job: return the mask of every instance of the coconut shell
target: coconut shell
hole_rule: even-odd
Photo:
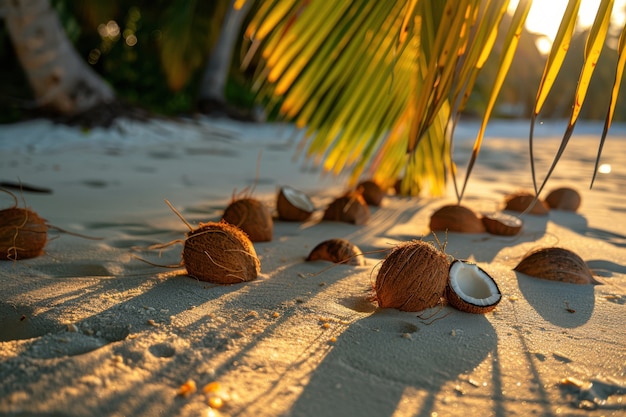
[[[376,278],[375,289],[377,302],[381,308],[394,308],[404,311],[420,311],[438,305],[445,294],[445,290],[448,278],[449,261],[445,254],[437,249],[432,244],[422,241],[414,241],[399,245],[384,259]]]
[[[252,242],[242,230],[231,224],[223,222],[215,222],[201,223],[197,229],[187,233],[183,251],[183,263],[189,275],[203,281],[224,284],[231,284],[254,280],[260,272],[260,262],[257,256]]]
[[[448,205],[440,208],[431,215],[430,224],[430,229],[433,231],[445,231],[467,233],[485,233],[485,227],[482,222],[474,212],[468,208],[458,205]]]
[[[364,200],[369,205],[379,207],[382,203],[382,201],[385,195],[385,193],[381,187],[375,182],[371,180],[366,180],[358,183],[357,189],[361,189]]]
[[[324,260],[329,262],[361,266],[366,264],[361,250],[355,245],[346,239],[334,238],[322,242],[315,247],[310,253],[306,259],[308,261]]]
[[[260,242],[271,241],[273,237],[273,222],[271,213],[268,207],[256,199],[250,198],[243,198],[233,201],[225,210],[222,219],[227,222],[236,226],[246,233],[252,242]]]
[[[289,187],[282,187],[279,191],[277,197],[277,205],[278,219],[286,221],[305,221],[309,219],[314,211],[314,205],[308,196],[302,192]],[[291,201],[288,196],[289,194],[291,197]]]
[[[523,226],[523,223],[521,219],[515,216],[505,213],[497,212],[483,214],[481,219],[486,231],[491,234],[502,236],[513,236],[518,234],[521,230]]]
[[[539,249],[527,255],[514,269],[514,270],[533,277],[577,284],[593,284],[597,283],[591,271],[581,257],[569,250],[556,247]]]
[[[21,208],[14,207],[0,210],[0,260],[14,260],[32,258],[40,255],[47,242],[47,235],[48,227],[45,220],[40,217],[34,212],[30,210]]]
[[[462,311],[475,314],[484,314],[493,310],[501,300],[501,293],[494,279],[481,268],[475,264],[460,260],[455,260],[450,267],[448,284],[446,288],[446,298],[449,304],[455,308]],[[462,292],[459,294],[455,288]]]
[[[324,213],[323,220],[338,221],[360,225],[364,224],[369,220],[370,214],[369,208],[359,191],[354,191],[336,199],[327,207]]]
[[[508,210],[518,212],[525,212],[528,207],[532,204],[535,198],[534,194],[523,192],[508,195],[505,200],[505,210]],[[549,207],[542,199],[538,199],[527,213],[537,215],[547,215],[549,212]]]
[[[545,202],[550,208],[555,209],[576,212],[580,206],[582,199],[580,195],[575,189],[564,187],[552,190],[546,197]]]

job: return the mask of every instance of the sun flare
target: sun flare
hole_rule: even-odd
[[[562,17],[569,0],[553,0],[547,1],[535,0],[532,5],[527,18],[526,25],[526,29],[530,32],[542,35],[537,42],[537,47],[542,54],[548,53],[558,30]],[[578,16],[577,28],[582,29],[586,29],[592,25],[601,0],[582,0]],[[626,17],[626,0],[616,0],[613,8],[612,21],[616,24],[624,24]],[[513,13],[518,4],[518,0],[512,0],[509,5],[509,11]]]

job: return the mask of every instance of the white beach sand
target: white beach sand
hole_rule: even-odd
[[[42,257],[0,264],[0,416],[341,416],[378,417],[439,416],[623,416],[626,412],[626,141],[619,126],[606,145],[602,162],[611,166],[611,173],[600,175],[592,191],[589,187],[601,126],[586,125],[579,128],[546,190],[563,185],[576,187],[584,198],[578,213],[553,210],[547,217],[525,216],[523,233],[515,237],[450,233],[447,237],[447,254],[479,263],[497,282],[504,297],[496,310],[483,316],[464,313],[447,306],[416,313],[379,309],[371,300],[376,271],[387,250],[400,242],[422,238],[431,241],[427,224],[434,209],[454,201],[452,187],[444,199],[387,197],[364,227],[320,220],[324,206],[344,191],[344,180],[323,175],[302,159],[294,160],[297,137],[289,126],[245,125],[223,120],[201,120],[194,123],[154,121],[146,125],[122,121],[117,129],[86,132],[41,120],[0,127],[0,179],[50,188],[52,194],[18,193],[21,206],[28,206],[55,226],[102,240],[92,240],[54,231]],[[187,228],[163,201],[168,198],[190,223],[219,219],[234,192],[255,185],[258,159],[261,164],[253,195],[273,208],[277,186],[289,185],[310,194],[319,209],[307,224],[275,221],[273,241],[255,244],[263,274],[253,282],[228,286],[200,282],[183,274],[184,268],[162,268],[143,263],[133,255],[164,265],[180,263],[181,244],[162,251],[146,250],[147,246],[183,238]],[[479,212],[500,209],[506,194],[532,187],[524,131],[513,121],[489,131],[463,203]],[[602,285],[586,286],[541,280],[512,271],[528,250],[557,245],[580,254]],[[347,238],[368,254],[366,267],[303,261],[315,244],[333,237]],[[540,126],[537,147],[539,173],[544,174],[556,150],[562,127]],[[456,154],[463,169],[477,127],[470,123],[457,130]],[[217,381],[223,405],[210,408],[202,387]],[[194,380],[199,391],[182,397],[176,393],[187,380]],[[0,209],[13,205],[11,197],[0,193]]]

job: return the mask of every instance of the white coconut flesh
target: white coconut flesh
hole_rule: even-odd
[[[490,276],[475,264],[458,260],[452,263],[449,273],[450,285],[453,291],[461,298],[468,303],[478,306],[488,306],[496,304],[501,299],[501,294],[496,284]]]
[[[294,206],[302,210],[309,212],[314,212],[315,208],[312,202],[308,196],[302,192],[288,187],[283,187],[282,190],[283,194],[288,201]]]

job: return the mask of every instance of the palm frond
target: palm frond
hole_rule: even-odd
[[[532,0],[521,0],[518,4],[504,42],[504,47],[499,61],[498,70],[489,97],[487,105],[478,134],[473,147],[464,182],[459,194],[457,189],[457,196],[460,203],[462,199],[475,162],[479,154],[487,125],[489,121],[499,93],[512,62],[526,18],[532,4]]]
[[[624,71],[626,64],[626,25],[624,25],[618,43],[618,60],[617,60],[615,76],[609,106],[606,117],[595,163],[594,171],[590,185],[592,189],[598,170],[599,162],[601,157],[603,146],[612,122]]]
[[[384,187],[393,184],[401,177],[404,192],[414,195],[427,189],[433,194],[443,193],[448,172],[455,178],[456,168],[451,158],[454,126],[468,103],[478,77],[493,49],[499,34],[500,23],[508,8],[509,0],[406,0],[384,1],[349,0],[269,0],[258,3],[245,34],[251,40],[244,62],[249,64],[254,53],[261,58],[256,69],[255,87],[260,98],[274,108],[282,119],[292,121],[306,132],[299,148],[328,171],[336,173],[352,169],[351,183],[367,172]],[[504,39],[503,46],[480,128],[476,138],[461,191],[454,185],[460,202],[481,148],[486,128],[512,61],[532,0],[520,0]],[[608,29],[613,0],[602,0],[595,23],[591,29],[569,125],[562,143],[563,150],[575,124]],[[580,0],[571,0],[565,12],[538,90],[531,127],[531,153],[534,119],[541,109],[561,68],[575,26]],[[610,125],[625,61],[622,36],[620,55],[606,129]],[[560,149],[544,183],[562,154]]]
[[[588,90],[589,84],[598,60],[604,46],[610,23],[610,18],[614,3],[614,0],[602,0],[600,4],[593,24],[588,35],[583,62],[575,95],[569,122],[558,150],[540,186],[534,190],[538,196],[545,186],[567,146],[572,135]],[[533,168],[533,183],[536,184],[535,173]]]

